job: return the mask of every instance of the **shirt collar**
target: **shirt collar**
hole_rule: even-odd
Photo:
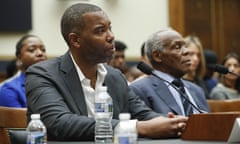
[[[98,85],[102,85],[105,79],[106,74],[107,76],[107,71],[103,64],[101,62],[99,65],[98,63],[97,70],[98,74],[97,75],[97,82],[100,84]],[[76,63],[70,51],[70,55],[72,60],[74,64],[75,69],[76,68],[79,78],[81,82],[85,79],[86,79],[86,78],[79,67]],[[98,86],[97,84],[96,87]]]
[[[167,73],[161,72],[163,71],[155,70],[156,74],[161,78],[171,83],[174,79],[177,79],[175,78],[171,75]]]

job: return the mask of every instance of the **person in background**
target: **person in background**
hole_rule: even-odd
[[[146,50],[145,41],[141,46],[141,62],[145,62],[144,63],[149,65],[150,67],[151,65],[148,58]]]
[[[240,98],[240,95],[238,79],[239,77],[234,75],[230,73],[226,74],[221,74],[220,77],[219,82],[216,87],[213,88],[210,94],[210,99],[231,99]],[[229,70],[230,71],[237,74],[240,74],[240,58],[238,54],[234,53],[228,53],[224,58],[222,62],[222,65],[228,68]]]
[[[149,75],[149,76],[133,82],[130,84],[130,88],[139,96],[144,100],[147,105],[155,111],[158,112],[167,114],[169,112],[173,112],[174,114],[187,116],[193,113],[200,113],[190,105],[192,109],[191,112],[187,110],[183,101],[182,100],[182,93],[175,89],[172,84],[176,78],[184,83],[184,88],[189,100],[200,109],[205,111],[209,111],[206,101],[204,93],[200,87],[190,81],[182,80],[181,77],[188,72],[191,64],[191,58],[188,50],[185,46],[185,42],[181,35],[177,31],[170,29],[158,31],[153,34],[146,42],[147,55],[152,66],[155,72],[161,80],[153,75]]]
[[[11,60],[8,64],[6,68],[6,78],[10,78],[11,77],[15,74],[17,73],[18,69],[16,64],[17,60],[16,59],[12,59],[14,60]]]
[[[133,81],[137,79],[143,75],[143,73],[136,67],[138,66],[134,64],[134,65],[128,67],[128,69],[125,74],[126,78],[128,82],[129,85],[132,81]]]
[[[94,97],[97,93],[95,90],[104,85],[108,88],[108,92],[113,100],[113,116],[112,123],[114,129],[119,122],[118,117],[120,113],[130,113],[132,119],[138,119],[138,121],[132,120],[132,124],[136,126],[139,137],[159,138],[179,137],[186,126],[187,118],[182,116],[177,116],[169,113],[167,117],[153,111],[148,107],[144,103],[128,86],[126,79],[120,71],[106,64],[107,61],[111,58],[115,51],[114,44],[114,36],[111,27],[111,22],[105,12],[99,7],[93,4],[81,3],[77,3],[66,9],[61,20],[61,29],[62,35],[69,47],[67,52],[62,56],[31,66],[26,73],[26,90],[28,106],[27,111],[28,122],[30,119],[30,115],[34,113],[41,113],[41,118],[47,129],[48,139],[55,140],[62,140],[69,141],[77,140],[84,141],[89,140],[93,141],[95,124]]]
[[[217,84],[218,82],[217,76],[215,76],[216,74],[213,69],[213,68],[217,63],[217,56],[215,52],[211,50],[207,49],[204,49],[204,55],[206,63],[206,71],[204,77],[204,81],[209,95],[211,92],[212,90]],[[207,100],[208,98],[209,100],[209,96],[208,94]]]
[[[128,68],[127,69],[125,58],[125,50],[127,49],[127,45],[123,42],[118,40],[115,40],[114,43],[116,51],[114,53],[112,58],[109,63],[109,65],[120,70],[123,74],[125,74]]]
[[[127,81],[128,79],[129,84],[134,81],[142,78],[146,76],[148,75],[146,75],[140,71],[137,67],[137,63],[136,65],[134,65],[128,68],[128,70],[125,75],[126,75]],[[145,44],[144,42],[141,46],[140,53],[141,51],[141,55],[140,60],[141,61],[149,65],[150,65],[146,52],[145,48]]]
[[[16,63],[17,67],[19,70],[14,76],[4,81],[1,86],[0,91],[0,106],[13,107],[27,107],[26,97],[25,92],[25,72],[28,67],[34,64],[47,59],[46,50],[44,45],[40,38],[34,35],[26,35],[22,37],[21,37],[19,41],[17,42],[16,47],[16,52],[15,54],[17,59]]]
[[[203,79],[205,74],[206,69],[206,65],[203,50],[202,45],[200,40],[197,36],[193,35],[189,35],[184,38],[186,43],[186,47],[188,48],[189,54],[191,58],[191,64],[189,72],[186,73],[183,77],[183,79],[190,81],[196,84],[202,88],[204,91],[206,99],[207,98],[209,94],[204,81]]]

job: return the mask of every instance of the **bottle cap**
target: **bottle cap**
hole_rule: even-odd
[[[40,114],[31,114],[31,119],[40,119]]]
[[[130,118],[130,114],[128,113],[120,113],[119,115],[119,119],[122,120],[129,120]]]

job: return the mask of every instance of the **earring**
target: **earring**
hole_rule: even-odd
[[[23,64],[21,60],[17,60],[16,64],[18,68],[19,67],[22,67]]]

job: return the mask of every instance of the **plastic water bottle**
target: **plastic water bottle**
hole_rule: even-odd
[[[95,122],[96,120],[95,129],[95,143],[112,143],[113,141],[113,131],[111,122],[112,118],[113,112],[112,98],[110,96],[107,91],[107,87],[106,87],[103,86],[96,89],[95,104]]]
[[[122,113],[118,115],[120,116],[119,117],[120,121],[118,125],[116,127],[114,131],[114,144],[137,144],[137,134],[136,125],[133,125],[130,121],[130,114],[128,113]]]
[[[27,144],[47,144],[47,135],[46,128],[40,119],[40,114],[32,114],[31,116],[31,120],[27,127]]]

